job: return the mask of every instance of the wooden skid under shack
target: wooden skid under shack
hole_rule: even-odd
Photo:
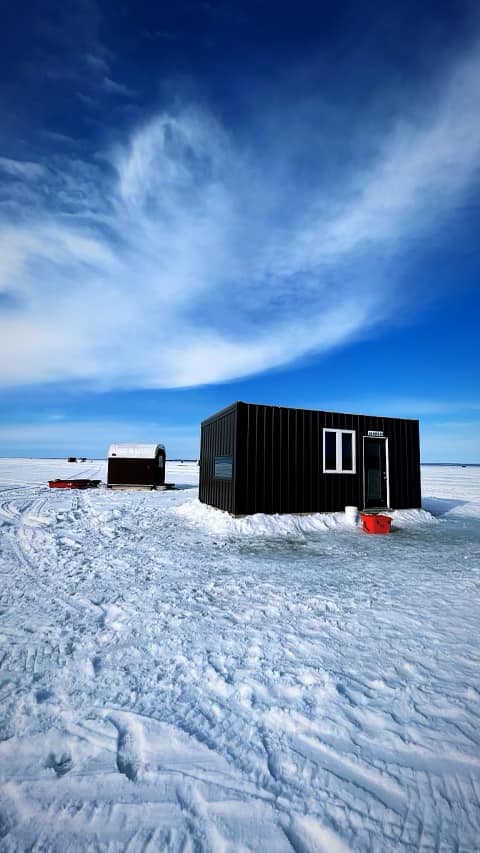
[[[147,484],[107,484],[107,488],[114,490],[141,491],[163,491],[175,489],[175,483],[164,483],[155,485]]]

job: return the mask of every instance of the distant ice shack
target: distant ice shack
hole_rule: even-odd
[[[107,487],[122,486],[154,488],[165,484],[165,472],[166,452],[163,444],[113,444],[109,447],[108,456]]]
[[[236,402],[201,423],[200,501],[227,511],[235,516],[257,513],[299,513],[344,511],[345,505],[374,510],[416,508],[421,507],[419,424],[417,420],[318,411]]]

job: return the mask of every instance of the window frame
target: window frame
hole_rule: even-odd
[[[330,474],[356,474],[356,430],[340,428],[323,427],[323,473]],[[336,466],[334,469],[326,468],[326,432],[333,433],[336,435]],[[345,433],[352,436],[352,469],[343,469],[343,460],[342,437]]]
[[[222,454],[224,455],[215,456],[213,462],[214,460],[214,480],[221,481],[229,482],[233,480],[233,454]],[[220,464],[230,464],[230,476],[217,476],[217,462]]]

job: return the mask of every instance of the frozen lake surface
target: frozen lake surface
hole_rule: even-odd
[[[105,463],[2,459],[0,465],[0,850],[265,851],[475,851],[480,840],[480,468],[423,467],[424,512],[395,513],[391,536],[368,536],[346,525],[343,515],[233,519],[198,503],[196,465],[167,463],[167,477],[182,488],[166,493],[48,490],[47,479],[64,476],[105,478]]]

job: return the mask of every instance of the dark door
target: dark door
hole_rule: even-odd
[[[364,440],[364,478],[365,500],[365,508],[387,508],[387,492],[388,488],[386,458],[386,439],[365,437]]]

